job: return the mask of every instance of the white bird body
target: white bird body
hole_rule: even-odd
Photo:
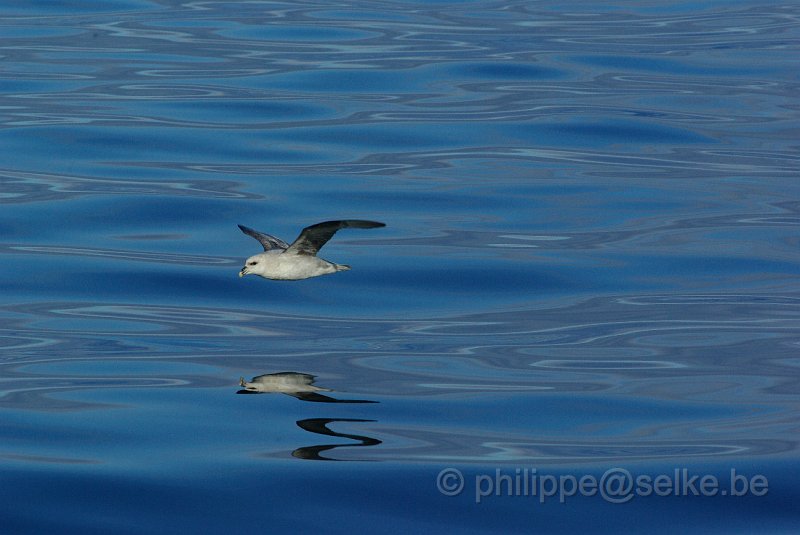
[[[244,378],[240,378],[240,385],[249,391],[263,393],[283,393],[291,395],[297,394],[319,392],[331,392],[332,390],[325,388],[313,386],[314,376],[308,374],[292,372],[279,372],[281,373],[267,374],[255,377],[249,382],[244,380]]]
[[[341,228],[371,228],[384,227],[384,223],[361,220],[340,220],[320,223],[305,228],[297,239],[290,245],[277,238],[240,225],[240,229],[245,233],[257,239],[264,247],[265,252],[249,257],[239,274],[240,277],[251,274],[274,280],[300,280],[351,269],[348,265],[333,263],[316,256],[317,251]]]
[[[238,384],[245,390],[239,390],[237,394],[250,394],[279,393],[288,395],[307,402],[341,403],[376,403],[370,400],[338,399],[320,393],[323,392],[334,392],[331,389],[315,386],[315,376],[306,373],[290,372],[281,372],[277,373],[267,374],[254,377],[249,381],[245,381],[242,376]]]
[[[272,280],[299,280],[350,269],[349,266],[335,264],[315,256],[288,254],[281,250],[272,250],[252,256],[246,262],[247,271],[239,274],[243,276],[247,274],[255,274]]]

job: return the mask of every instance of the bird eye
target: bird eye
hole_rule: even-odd
[[[248,265],[253,266],[257,264],[257,262],[253,261],[254,262],[249,262]]]

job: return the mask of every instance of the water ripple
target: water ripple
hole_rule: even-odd
[[[56,246],[29,246],[0,244],[0,252],[12,253],[19,252],[24,252],[47,255],[90,257],[163,264],[196,265],[234,265],[239,263],[238,259],[212,257],[208,256],[161,253],[154,253],[125,250],[118,250]]]
[[[368,459],[403,459],[409,461],[484,463],[488,462],[506,463],[534,462],[540,465],[582,462],[636,461],[662,459],[706,459],[716,457],[748,455],[774,455],[791,451],[796,445],[790,441],[749,439],[735,442],[702,442],[659,441],[655,443],[605,442],[594,440],[590,443],[563,441],[534,441],[525,439],[498,441],[484,435],[460,433],[455,437],[438,434],[434,431],[415,429],[390,429],[385,431],[394,439],[384,443],[384,448],[363,455]],[[456,439],[461,443],[458,448],[447,447]]]
[[[125,178],[97,177],[19,171],[5,169],[0,171],[0,182],[3,194],[0,198],[0,203],[26,203],[53,200],[63,200],[86,195],[128,195],[132,194],[147,195],[166,195],[197,196],[215,198],[259,198],[251,194],[236,192],[238,184],[231,182],[207,180],[177,181],[151,180],[141,180]]]

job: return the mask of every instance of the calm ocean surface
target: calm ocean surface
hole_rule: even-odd
[[[10,1],[0,8],[0,527],[1,533],[346,533],[378,526],[387,532],[614,532],[791,533],[800,524],[800,181],[800,4],[761,1],[605,2],[240,2],[156,0],[44,2]],[[386,229],[343,229],[320,255],[353,270],[296,283],[236,276],[244,260],[261,246],[236,228],[239,222],[290,241],[308,224],[345,217],[385,221]],[[282,372],[267,379],[315,393],[240,395],[239,379]],[[700,479],[717,481],[715,494]]]

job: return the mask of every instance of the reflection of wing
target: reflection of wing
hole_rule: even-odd
[[[341,444],[321,445],[302,447],[297,449],[292,452],[292,456],[296,458],[311,460],[339,460],[322,456],[321,452],[339,448],[373,446],[383,443],[380,440],[365,436],[352,434],[338,433],[328,428],[327,425],[334,422],[372,422],[375,420],[350,419],[312,418],[314,419],[298,420],[297,425],[301,428],[312,433],[329,436],[340,437],[354,440],[358,442],[354,444]]]
[[[338,399],[334,398],[314,392],[300,392],[296,393],[285,393],[302,401],[313,402],[340,403],[377,403],[377,401],[365,400],[360,400]]]
[[[337,231],[343,228],[374,228],[386,226],[384,223],[362,220],[339,220],[337,221],[329,221],[320,223],[304,228],[300,235],[288,248],[287,252],[296,254],[313,256]]]
[[[242,225],[238,225],[242,232],[258,240],[263,245],[265,252],[274,249],[286,249],[290,246],[282,240],[273,236],[255,230]]]

